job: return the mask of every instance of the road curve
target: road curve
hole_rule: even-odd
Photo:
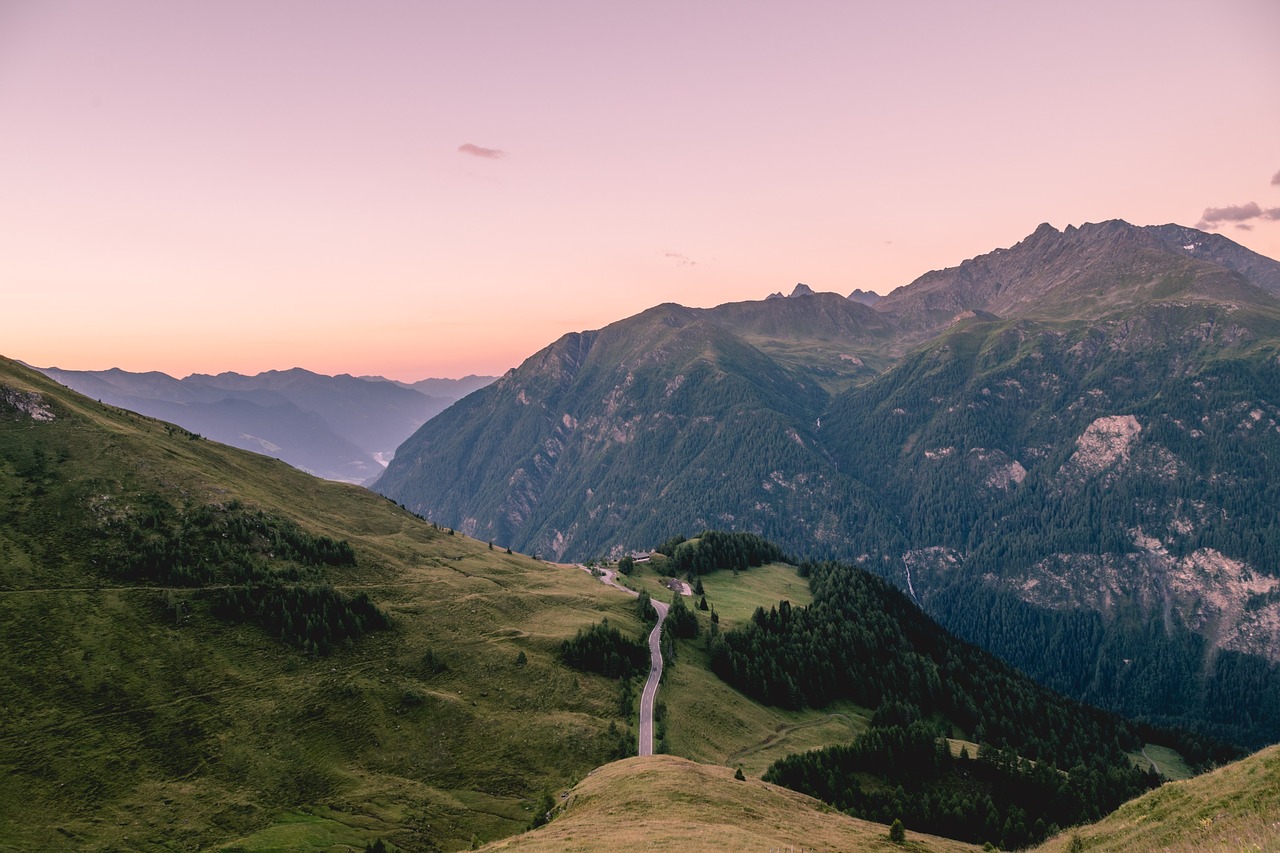
[[[667,614],[669,605],[652,599],[651,604],[659,616],[649,636],[649,646],[651,658],[651,669],[641,697],[639,722],[638,755],[644,756],[653,755],[654,735],[654,710],[656,695],[663,671],[663,660],[660,647],[662,626]]]
[[[658,621],[650,633],[648,642],[651,659],[651,669],[641,696],[639,719],[638,756],[653,755],[654,710],[656,695],[663,671],[663,660],[660,647],[662,626],[668,611],[669,605],[651,598],[650,603],[658,615]],[[603,583],[638,598],[639,593],[617,582],[615,570],[600,569],[598,575]],[[585,571],[593,571],[585,566],[578,566]]]

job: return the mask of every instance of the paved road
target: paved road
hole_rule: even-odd
[[[657,692],[663,669],[663,660],[660,647],[661,629],[669,608],[667,604],[651,599],[650,603],[658,615],[658,619],[649,636],[648,642],[651,659],[651,670],[642,693],[639,718],[638,755],[645,756],[653,754],[654,710]],[[617,574],[614,570],[600,569],[600,577],[603,583],[638,598],[639,593],[620,584],[616,580]],[[592,571],[584,566],[578,566],[585,571]]]
[[[653,754],[654,731],[654,708],[657,692],[663,669],[663,660],[660,649],[661,629],[670,605],[651,599],[651,603],[658,615],[658,619],[649,636],[649,644],[651,659],[651,670],[641,697],[638,748],[638,755],[644,756]]]

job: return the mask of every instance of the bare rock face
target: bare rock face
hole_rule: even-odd
[[[1076,449],[1066,466],[1086,477],[1096,476],[1106,470],[1128,461],[1132,444],[1143,428],[1134,415],[1117,415],[1097,418],[1076,441]]]
[[[7,409],[12,411],[17,417],[24,417],[37,422],[49,422],[55,420],[55,414],[39,393],[6,386],[0,384],[0,410]]]
[[[1172,628],[1172,620],[1206,637],[1214,648],[1235,651],[1280,661],[1280,601],[1276,601],[1280,579],[1259,574],[1244,562],[1204,547],[1178,558],[1170,553],[1165,542],[1136,529],[1129,532],[1140,551],[1130,554],[1057,554],[1042,561],[1018,579],[986,579],[1006,587],[1030,604],[1054,610],[1088,609],[1108,616],[1124,605],[1133,605]]]

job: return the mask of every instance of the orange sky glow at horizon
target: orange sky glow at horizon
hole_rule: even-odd
[[[5,314],[0,354],[42,367],[245,373],[292,368],[403,379],[502,373],[567,332],[598,328],[665,301],[700,307],[763,297],[803,282],[817,290],[887,292],[925,273],[1019,241],[1044,221],[1059,228],[1108,219],[1201,226],[1276,259],[1280,248],[1280,4],[1265,0],[1084,1],[1066,7],[999,0],[882,5],[839,2],[571,2],[275,0],[267,4],[0,0],[0,284]]]

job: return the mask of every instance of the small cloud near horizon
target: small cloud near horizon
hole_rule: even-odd
[[[1241,230],[1251,230],[1252,226],[1248,224],[1251,220],[1280,220],[1280,207],[1263,209],[1256,202],[1249,202],[1245,204],[1205,209],[1199,223],[1195,226],[1200,229],[1213,228],[1225,223],[1233,223]]]
[[[664,257],[672,259],[674,261],[679,265],[697,265],[697,261],[693,260],[682,253],[668,251],[664,253]]]
[[[464,143],[457,148],[457,152],[480,158],[489,159],[500,159],[506,157],[506,152],[500,149],[488,148],[469,143]]]
[[[1278,171],[1272,178],[1270,182],[1272,186],[1276,186],[1280,185],[1280,171]]]

